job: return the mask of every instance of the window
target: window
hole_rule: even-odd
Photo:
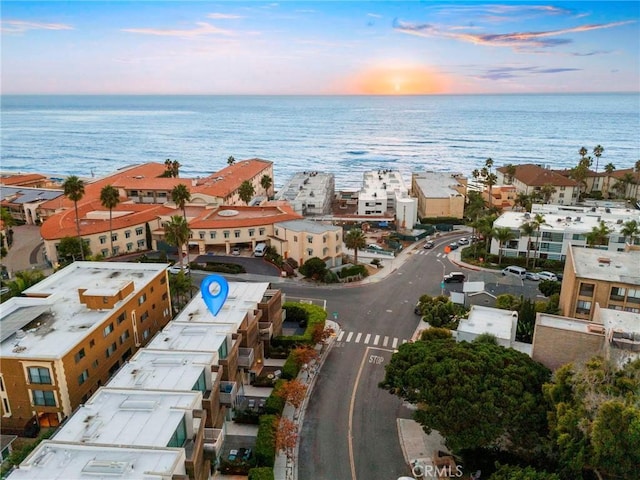
[[[132,251],[133,249],[133,243],[127,243],[126,246],[127,251]]]
[[[120,344],[122,345],[130,336],[129,330],[128,329],[120,335]]]
[[[276,228],[274,232],[275,236],[278,236],[279,234],[279,229]]]
[[[248,232],[250,237],[254,237],[255,235],[255,229],[249,229]]]
[[[144,248],[146,244],[145,240],[138,240],[137,243],[138,248]]]
[[[89,344],[90,348],[93,348],[95,345],[95,340],[93,339],[91,339]]]
[[[99,243],[101,244],[105,244],[107,239],[107,237],[105,236],[100,236],[99,239]]]
[[[186,440],[186,424],[184,416],[181,421],[176,430],[172,436],[166,447],[182,447]]]
[[[40,406],[56,406],[56,400],[55,402],[54,392],[52,391],[33,390],[32,392],[33,404]]]
[[[118,325],[124,322],[126,318],[126,312],[122,312],[117,318],[117,323]]]
[[[79,375],[78,380],[78,384],[81,385],[88,379],[89,375],[89,374],[88,370],[85,370]]]
[[[223,343],[221,345],[218,350],[219,359],[226,359],[228,354],[227,345],[227,343],[226,338]]]
[[[199,238],[201,239],[205,239],[205,233],[204,231],[200,231],[199,234]]]
[[[583,283],[581,283],[580,286],[579,295],[582,296],[592,297],[594,293],[595,284]]]
[[[309,243],[313,243],[313,237],[311,236],[307,236],[307,242]]]
[[[585,240],[586,238],[584,234],[573,234],[572,239],[575,240]]]
[[[102,249],[101,252],[102,256],[104,256],[104,257],[108,256],[108,249]]]
[[[307,249],[307,255],[310,257],[314,256],[313,255],[313,249]]]
[[[167,300],[168,296],[168,295],[166,292],[162,294],[162,300]]]
[[[111,240],[114,241],[116,241],[118,237],[118,234],[117,233],[113,233],[111,236]]]
[[[241,231],[239,230],[235,230],[234,233],[234,237],[236,238],[240,238],[241,234]]]
[[[129,195],[133,197],[138,196],[138,191],[136,190],[131,190]]]
[[[627,298],[627,302],[634,303],[640,303],[640,289],[629,289],[628,291]]]
[[[145,311],[140,317],[140,321],[143,322],[149,317],[149,315],[148,311]]]
[[[294,242],[298,242],[298,237],[295,235],[294,234],[293,240]]]
[[[196,382],[192,388],[192,390],[204,392],[206,391],[205,371],[203,370],[201,374]]]
[[[125,238],[127,238],[127,239],[131,237],[131,232],[130,230],[126,230],[125,233]]]
[[[564,193],[560,193],[559,196],[559,198],[564,198]]]
[[[51,379],[50,372],[48,368],[36,367],[29,367],[28,370],[29,382],[33,384],[52,384]]]
[[[135,230],[137,236],[138,234],[138,236],[143,234],[143,229],[142,227],[137,227]]]
[[[610,293],[610,300],[615,301],[624,301],[624,299],[626,292],[626,288],[618,287],[612,287]]]
[[[107,348],[105,352],[106,354],[106,358],[108,358],[116,351],[117,347],[115,342],[114,342]]]
[[[215,239],[216,237],[216,233],[215,231],[211,231],[210,234],[210,239]]]
[[[81,359],[85,357],[85,351],[83,347],[82,349],[78,351],[75,355],[75,362],[78,363]]]
[[[576,313],[583,314],[589,314],[591,309],[591,302],[589,301],[585,301],[579,300],[577,303]]]
[[[231,238],[230,237],[230,232],[228,231],[223,231],[223,235],[225,239]]]
[[[143,339],[147,340],[146,339],[150,336],[150,328],[148,328],[143,331]]]
[[[326,243],[327,241],[327,237],[325,236],[322,237],[323,243]]]
[[[4,412],[3,416],[11,416],[11,411],[9,403],[7,398],[3,398],[3,404]]]
[[[114,330],[113,323],[111,323],[105,327],[103,331],[103,336],[105,337],[107,336]]]
[[[96,359],[92,362],[92,366],[95,370],[98,367],[99,363],[98,359]]]
[[[138,304],[141,305],[146,301],[146,294],[142,294],[138,299]]]
[[[259,235],[262,236],[265,234],[265,230],[264,228],[260,228],[259,231]]]

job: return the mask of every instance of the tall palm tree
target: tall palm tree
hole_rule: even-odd
[[[501,262],[503,253],[503,248],[504,244],[516,238],[515,233],[508,227],[498,227],[493,229],[492,235],[499,243],[499,256],[498,263],[500,266]]]
[[[248,205],[252,198],[255,193],[255,189],[251,182],[244,180],[238,190],[239,197],[243,201]]]
[[[627,193],[629,189],[628,187],[635,182],[634,176],[630,173],[625,173],[618,181],[617,186],[622,198],[627,198]],[[629,192],[629,196],[631,196],[631,192]],[[620,185],[618,188],[618,184]]]
[[[604,148],[600,145],[599,144],[593,149],[593,153],[596,158],[595,171],[596,174],[598,172],[598,168],[599,160],[601,156],[604,151]]]
[[[182,209],[183,215],[186,222],[186,203],[191,200],[191,195],[186,185],[184,184],[178,184],[172,189],[171,194],[171,199],[178,207]]]
[[[534,251],[533,262],[533,269],[536,265],[536,259],[539,255],[540,239],[540,230],[542,225],[547,225],[543,214],[536,214],[531,222],[535,228],[536,236],[536,243]]]
[[[640,160],[639,160],[637,161],[636,161],[634,166],[635,182],[635,191],[634,200],[637,200],[638,194],[638,190],[640,186]]]
[[[526,263],[525,265],[528,269],[529,263],[530,253],[531,237],[536,231],[536,226],[531,222],[524,222],[520,227],[521,234],[527,237],[527,242],[526,246],[527,250],[526,257]]]
[[[555,187],[551,184],[547,183],[540,188],[540,193],[545,204],[548,204],[553,196],[556,192],[557,191]]]
[[[170,221],[164,224],[165,241],[170,244],[177,247],[180,266],[182,269],[183,263],[182,247],[189,241],[190,232],[188,224],[185,218],[178,215],[170,216]]]
[[[588,152],[588,151],[583,145],[578,152],[581,157],[581,160],[585,158]]]
[[[531,196],[530,196],[523,192],[518,192],[514,201],[514,206],[518,206],[523,208],[522,209],[526,211],[530,211],[532,202]]]
[[[512,184],[517,170],[515,165],[514,165],[510,163],[504,167],[505,172],[504,175],[505,183],[510,184]]]
[[[606,187],[606,191],[607,199],[609,196],[609,191],[610,179],[611,175],[615,169],[615,166],[611,163],[607,163],[609,164],[605,165],[604,170],[607,174],[606,180],[607,178]]]
[[[629,243],[633,245],[635,238],[640,237],[640,224],[635,220],[631,220],[624,223],[622,228],[620,232],[625,238],[629,238]]]
[[[357,264],[358,263],[357,256],[359,249],[364,249],[366,245],[366,238],[362,230],[358,229],[351,229],[344,237],[344,242],[346,247],[354,250],[354,263]]]
[[[227,160],[228,167],[229,166],[230,166],[234,164],[235,162],[235,158],[233,156],[229,156]]]
[[[82,247],[82,239],[80,229],[80,225],[77,202],[83,198],[85,191],[85,185],[83,180],[79,179],[79,177],[73,175],[68,177],[63,183],[63,187],[64,195],[72,201],[74,202],[75,216],[77,233],[77,237]],[[84,260],[84,249],[81,247],[81,259]]]
[[[608,242],[608,237],[612,230],[606,225],[604,221],[600,221],[598,226],[594,226],[591,232],[586,235],[587,245],[592,248],[596,246],[602,245],[606,245]]]
[[[101,190],[100,195],[100,199],[102,206],[109,209],[109,221],[110,243],[110,256],[114,254],[113,244],[112,223],[112,210],[118,205],[120,201],[118,189],[110,185],[105,185]]]
[[[261,177],[261,179],[260,183],[263,188],[265,191],[265,195],[268,197],[270,187],[272,186],[272,180],[270,176],[266,174]]]

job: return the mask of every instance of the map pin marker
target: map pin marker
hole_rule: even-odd
[[[229,285],[225,278],[219,275],[214,274],[205,277],[201,283],[201,294],[205,303],[212,314],[216,316],[222,308],[227,298],[229,290]],[[214,294],[209,287],[213,284],[217,285],[217,288],[214,288]]]

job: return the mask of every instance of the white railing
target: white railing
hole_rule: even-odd
[[[253,364],[254,360],[254,350],[251,348],[246,348],[240,347],[238,354],[238,366],[247,368],[251,368]]]

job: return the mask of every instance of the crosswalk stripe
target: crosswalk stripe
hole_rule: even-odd
[[[387,347],[389,339],[389,337],[387,336],[385,336],[383,342],[383,346],[386,347]]]
[[[378,345],[379,339],[380,339],[380,335],[376,335],[374,339],[373,345]]]
[[[350,342],[354,332],[349,332],[348,336],[347,334],[346,342]]]
[[[337,341],[342,341],[342,339],[345,333],[344,329],[343,331],[340,332],[337,338]]]
[[[398,343],[398,339],[396,336],[393,340],[392,344],[392,348],[396,348]]]
[[[359,332],[356,337],[355,339],[355,343],[359,343],[362,335],[363,334]]]
[[[365,337],[364,343],[367,344],[368,344],[371,336],[371,334],[367,334]]]

